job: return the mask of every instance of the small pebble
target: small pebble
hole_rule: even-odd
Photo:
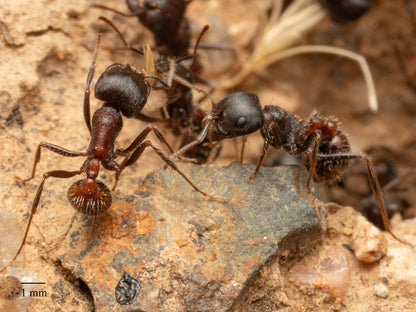
[[[115,294],[117,302],[121,305],[130,305],[136,298],[138,294],[141,287],[140,282],[139,280],[131,275],[127,272],[125,272],[117,285],[115,290]]]
[[[372,263],[377,261],[381,259],[387,252],[387,240],[382,232],[378,228],[373,225],[365,218],[358,215],[356,225],[352,234],[351,241],[349,245],[354,252],[355,255],[358,260],[367,263]]]
[[[376,284],[375,286],[375,290],[374,294],[378,297],[382,298],[386,298],[388,295],[388,290],[386,286],[382,284]]]
[[[343,234],[347,236],[351,236],[353,232],[353,229],[348,227],[344,227],[343,230]]]

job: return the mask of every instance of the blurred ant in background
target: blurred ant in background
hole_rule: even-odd
[[[146,76],[133,70],[130,65],[122,64],[111,64],[98,79],[95,88],[95,96],[104,102],[101,107],[94,112],[91,121],[90,114],[90,86],[94,76],[95,66],[101,40],[101,33],[97,39],[97,44],[87,78],[84,96],[84,119],[90,134],[90,143],[86,152],[75,152],[50,143],[42,142],[37,147],[31,176],[27,179],[16,178],[22,183],[26,183],[34,178],[37,166],[40,161],[42,149],[47,149],[64,157],[87,157],[80,169],[74,171],[58,170],[47,171],[43,175],[35,196],[23,240],[15,256],[9,263],[15,260],[20,253],[26,241],[33,217],[36,212],[42,193],[45,182],[49,177],[67,179],[85,173],[87,177],[77,181],[70,186],[67,193],[68,200],[77,211],[90,216],[97,216],[105,213],[111,205],[112,201],[111,191],[105,184],[97,179],[101,164],[106,170],[116,171],[114,190],[120,175],[125,168],[136,163],[146,148],[151,147],[162,160],[172,169],[179,173],[195,190],[211,200],[223,201],[204,192],[197,187],[192,182],[175,164],[166,153],[157,147],[149,140],[145,140],[148,134],[153,131],[158,139],[168,148],[169,152],[174,152],[160,131],[154,125],[148,125],[133,141],[127,148],[115,149],[115,141],[123,127],[122,115],[129,118],[137,116],[145,104],[150,91]],[[125,157],[121,163],[116,162],[116,157]],[[8,264],[0,270],[7,268]],[[155,79],[159,78],[151,76]]]
[[[338,1],[330,0],[317,0],[328,12],[333,20],[342,23],[347,22],[354,21],[361,17],[365,13],[367,12],[372,5],[374,1],[372,0],[336,0]]]
[[[149,78],[153,77],[157,78],[151,86],[152,90],[164,90],[166,97],[165,102],[159,100],[158,104],[152,106],[153,110],[160,108],[162,119],[141,114],[135,117],[139,119],[150,122],[157,122],[164,121],[172,130],[173,134],[177,136],[181,135],[185,128],[191,126],[194,118],[194,108],[192,88],[204,94],[205,97],[209,97],[209,94],[195,85],[195,83],[201,83],[207,85],[212,91],[213,87],[210,83],[199,76],[200,66],[197,59],[197,52],[200,41],[202,37],[209,28],[207,24],[201,31],[194,48],[192,55],[177,58],[162,56],[155,60],[150,50],[146,50],[146,58],[147,62],[145,72],[148,74]],[[101,15],[99,19],[110,25],[120,38],[124,44],[126,48],[143,55],[143,51],[128,44],[124,37],[115,25],[111,21]],[[192,58],[192,63],[188,66],[183,62]]]
[[[411,170],[399,175],[396,165],[398,155],[388,148],[383,146],[375,146],[366,150],[366,154],[370,156],[373,161],[375,173],[382,189],[388,217],[391,219],[397,212],[404,218],[411,218],[415,216],[415,212],[409,209],[412,205],[412,197],[409,193],[409,186],[416,183],[410,179],[416,173]],[[379,228],[384,229],[384,225],[380,213],[380,204],[371,196],[372,192],[371,187],[368,183],[366,167],[361,163],[353,163],[343,175],[343,179],[332,184],[327,188],[323,195],[334,201],[343,205],[348,205],[356,207],[371,222]]]
[[[109,7],[93,3],[92,7],[108,10],[120,15],[127,17],[137,17],[140,23],[150,30],[153,34],[156,46],[156,50],[160,55],[180,57],[181,56],[187,56],[190,45],[191,39],[189,21],[184,17],[186,9],[191,0],[144,0],[141,6],[137,0],[125,0],[131,13],[124,13]]]

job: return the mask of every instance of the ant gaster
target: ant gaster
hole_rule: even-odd
[[[189,22],[184,16],[187,6],[192,0],[144,0],[141,6],[137,0],[125,0],[130,11],[130,15],[102,5],[94,4],[91,6],[98,8],[105,9],[126,17],[130,17],[137,16],[140,22],[151,31],[154,37],[156,48],[160,55],[169,56],[186,56],[190,45],[191,38]]]
[[[14,261],[20,253],[25,243],[33,217],[39,204],[45,181],[50,177],[59,178],[68,178],[85,173],[87,178],[76,181],[70,186],[67,193],[68,200],[75,209],[84,214],[91,216],[96,216],[104,213],[110,206],[112,202],[111,192],[107,186],[97,179],[101,164],[105,169],[115,171],[116,177],[113,191],[117,183],[120,174],[125,168],[134,164],[139,159],[146,147],[151,147],[168,166],[177,172],[198,192],[212,200],[223,201],[204,192],[194,185],[185,174],[181,172],[172,160],[161,150],[145,139],[152,130],[158,139],[173,153],[172,149],[163,136],[155,126],[150,125],[144,129],[126,149],[115,149],[115,141],[122,128],[123,124],[121,113],[127,117],[131,117],[138,113],[144,104],[143,97],[143,80],[141,75],[132,70],[130,65],[114,64],[109,67],[98,80],[95,89],[97,97],[104,101],[103,105],[94,112],[91,123],[90,116],[90,86],[94,74],[96,58],[98,53],[101,38],[99,34],[97,41],[97,45],[88,75],[84,97],[84,118],[91,137],[89,146],[86,152],[74,152],[50,143],[43,142],[38,145],[31,176],[24,180],[17,177],[17,179],[24,183],[34,178],[36,168],[41,156],[41,149],[45,148],[60,155],[67,157],[87,157],[80,169],[75,171],[55,170],[44,173],[33,202],[28,223],[23,240],[15,256],[10,262]],[[114,159],[119,156],[125,156],[124,160],[119,164]],[[7,268],[8,264],[1,270]]]
[[[309,173],[307,184],[308,193],[310,194],[310,185],[312,178],[318,183],[330,182],[340,177],[349,164],[350,160],[362,160],[366,165],[369,179],[375,195],[379,203],[385,228],[395,239],[406,244],[391,232],[381,189],[371,159],[364,153],[351,153],[348,139],[339,126],[337,119],[321,116],[314,112],[306,122],[298,118],[279,106],[269,105],[262,109],[257,96],[253,93],[237,92],[228,96],[215,105],[211,113],[206,117],[205,126],[196,140],[183,147],[170,157],[174,158],[183,154],[207,139],[210,142],[246,135],[260,129],[264,142],[262,153],[253,174],[247,179],[247,183],[255,178],[262,164],[269,147],[282,148],[291,155],[298,155],[302,157],[303,162]]]

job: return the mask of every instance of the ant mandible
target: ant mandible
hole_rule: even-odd
[[[366,164],[369,181],[380,206],[383,222],[386,230],[397,240],[407,245],[391,231],[381,188],[371,160],[365,153],[352,153],[347,136],[340,130],[338,119],[321,116],[314,111],[306,122],[298,118],[279,106],[269,105],[262,108],[256,94],[245,92],[237,92],[229,95],[214,106],[212,111],[205,119],[203,128],[197,139],[183,147],[173,154],[171,158],[177,157],[196,147],[204,141],[213,142],[249,134],[260,129],[264,142],[262,153],[254,171],[247,181],[247,184],[255,178],[263,162],[269,146],[276,148],[282,148],[291,155],[300,155],[309,173],[307,184],[308,194],[312,194],[310,188],[312,178],[317,183],[325,183],[335,180],[340,177],[348,166],[350,160],[361,160]]]
[[[187,55],[191,40],[190,28],[188,20],[184,16],[187,6],[192,0],[144,0],[141,6],[137,0],[125,0],[131,13],[125,13],[103,5],[93,4],[92,7],[108,10],[123,16],[128,17],[137,16],[140,22],[153,33],[157,51],[162,55],[169,56],[174,56],[178,57]]]
[[[96,97],[104,101],[103,105],[94,112],[91,123],[90,116],[90,85],[94,76],[95,64],[101,40],[101,33],[97,39],[97,44],[86,82],[86,87],[84,95],[84,118],[90,134],[90,143],[86,152],[74,152],[50,143],[43,142],[38,145],[31,175],[27,180],[16,177],[20,182],[24,183],[33,179],[41,156],[41,149],[45,148],[60,155],[67,157],[88,157],[79,170],[72,171],[60,170],[47,171],[43,175],[35,196],[23,240],[14,258],[0,270],[3,271],[20,253],[25,243],[33,217],[36,212],[42,193],[45,182],[48,178],[68,178],[85,173],[87,178],[76,181],[70,186],[67,193],[68,200],[76,210],[86,215],[93,216],[101,215],[111,206],[112,200],[111,192],[105,184],[97,179],[101,164],[105,169],[117,172],[113,190],[114,190],[121,173],[125,168],[134,164],[140,157],[146,147],[151,147],[166,164],[181,175],[195,190],[211,200],[224,201],[200,190],[175,164],[162,150],[158,148],[150,141],[144,139],[152,130],[158,139],[173,153],[172,149],[158,129],[152,125],[147,126],[133,141],[126,149],[115,149],[115,141],[123,126],[122,116],[131,117],[141,110],[145,103],[143,99],[143,76],[132,69],[129,65],[119,64],[113,64],[103,73],[96,83],[95,90]],[[121,156],[125,157],[120,164],[116,162],[115,158]]]

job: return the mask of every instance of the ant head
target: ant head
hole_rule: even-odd
[[[179,0],[145,0],[143,3],[143,10],[138,12],[138,15],[141,22],[155,34],[159,35],[163,35],[164,32],[171,30],[176,32],[182,19],[189,1]]]
[[[91,216],[97,216],[105,213],[111,205],[112,199],[111,192],[105,184],[100,181],[93,179],[87,178],[83,180],[79,180],[70,186],[68,190],[67,195],[69,201],[74,208],[78,211],[84,214]]]
[[[210,115],[213,120],[213,124],[207,135],[210,141],[218,141],[223,139],[236,137],[249,134],[259,129],[263,126],[264,119],[262,109],[257,95],[253,93],[243,92],[237,92],[229,95],[215,105]]]
[[[117,64],[117,63],[109,66],[102,74],[97,81],[95,88],[95,97],[99,99],[110,103],[119,109],[123,115],[129,118],[137,116],[140,112],[147,101],[148,96],[150,91],[150,87],[143,75],[133,70],[131,66],[127,64]]]

